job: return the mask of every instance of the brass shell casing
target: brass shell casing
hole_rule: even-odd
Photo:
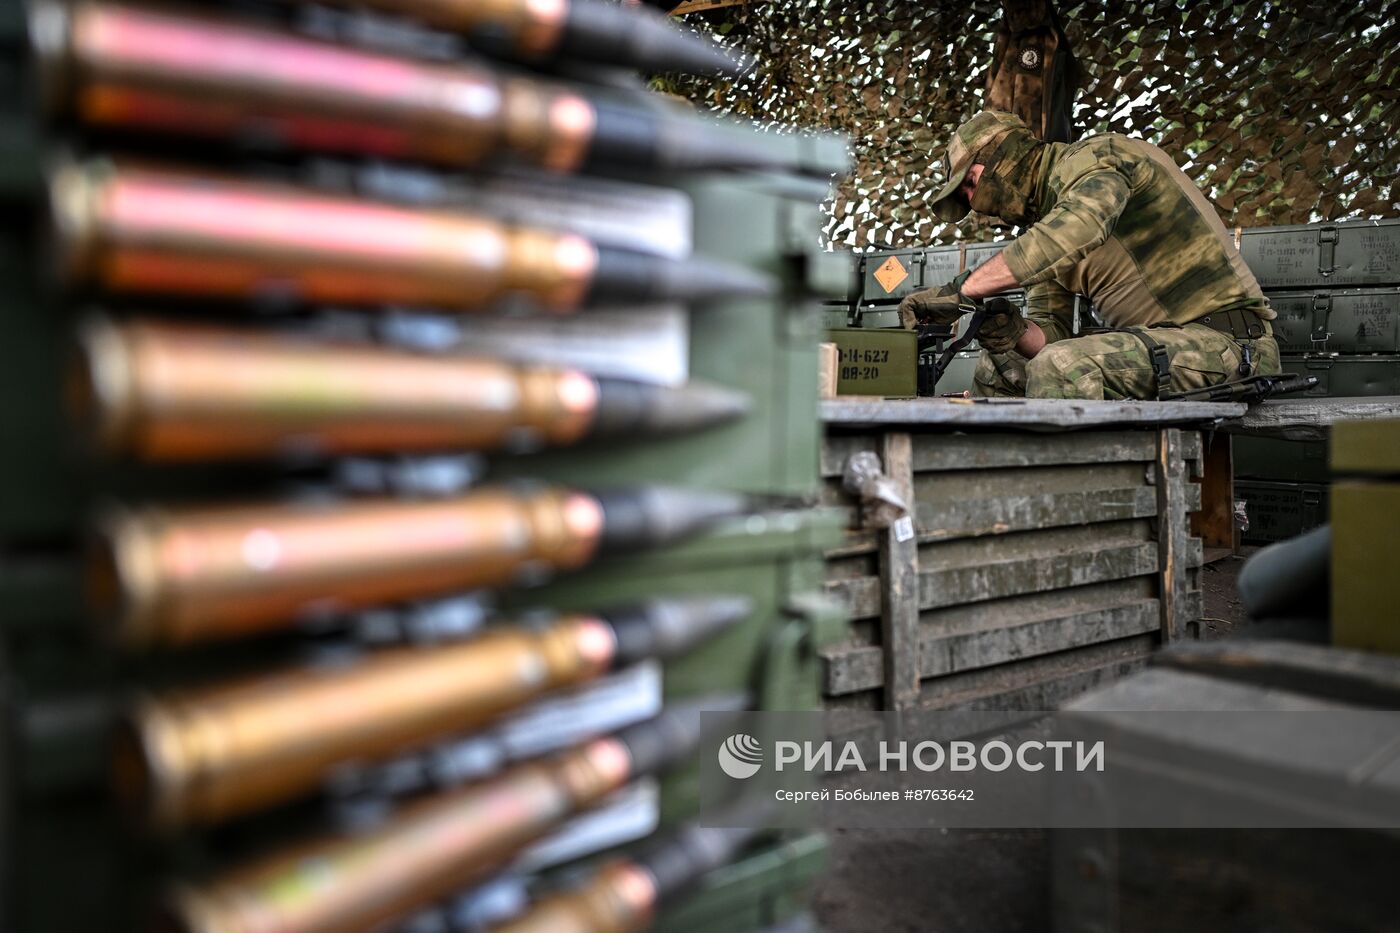
[[[657,895],[654,881],[644,868],[624,859],[604,864],[583,887],[550,896],[533,905],[522,915],[494,929],[492,933],[632,933],[649,928],[654,920]]]
[[[100,527],[89,563],[90,600],[99,615],[113,619],[118,639],[129,646],[175,645],[247,635],[286,626],[299,616],[320,611],[338,611],[486,586],[507,584],[526,571],[575,568],[591,559],[604,526],[600,502],[588,494],[545,487],[531,492],[487,490],[438,501],[383,501],[117,512]]]
[[[600,393],[595,379],[575,370],[516,365],[489,358],[420,354],[380,347],[332,344],[289,335],[148,323],[112,324],[93,322],[82,333],[80,363],[73,382],[79,409],[103,449],[155,462],[297,454],[333,454],[499,448],[525,439],[558,446],[580,440],[592,425]]]
[[[544,307],[569,312],[583,300],[598,262],[598,250],[588,239],[572,234],[506,225],[491,219],[453,211],[413,208],[349,197],[328,196],[295,187],[94,162],[59,166],[51,175],[50,198],[62,274],[74,281],[89,282],[113,292],[234,298],[280,297],[302,301],[353,305],[406,304],[464,310],[484,308],[511,294],[526,295]]]
[[[608,670],[616,650],[616,636],[606,623],[594,617],[569,617],[541,630],[503,626],[462,644],[383,651],[348,668],[310,667],[144,700],[128,715],[122,754],[140,756],[119,766],[127,794],[152,822],[166,826],[212,823],[296,796],[314,788],[334,766],[351,761],[369,761],[475,728],[545,692],[592,679]]]
[[[41,0],[30,16],[43,27],[33,29],[48,103],[92,125],[220,138],[250,136],[311,150],[352,152],[462,166],[475,164],[505,149],[560,172],[577,169],[587,153],[597,116],[591,104],[577,93],[536,80],[501,78],[485,68],[435,64],[333,45],[197,15],[178,14],[91,0],[66,5],[54,0]]]
[[[202,886],[178,893],[171,911],[177,930],[201,933],[346,933],[374,928],[452,893],[502,865],[520,849],[557,826],[560,821],[624,785],[632,768],[626,745],[612,737],[594,740],[548,760],[516,767],[493,779],[414,804],[375,830],[360,835],[326,840],[263,861]]]

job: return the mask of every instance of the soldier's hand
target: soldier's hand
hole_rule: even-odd
[[[909,330],[921,326],[949,326],[964,314],[975,310],[977,306],[975,302],[962,296],[960,290],[969,273],[962,273],[950,282],[940,287],[910,294],[901,301],[898,310],[902,326]]]
[[[982,348],[994,353],[1006,353],[1013,349],[1027,328],[1026,322],[1017,308],[1004,298],[991,298],[986,303],[987,316],[977,333],[977,339]]]

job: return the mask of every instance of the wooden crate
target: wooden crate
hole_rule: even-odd
[[[1156,417],[1128,417],[1084,430],[1055,433],[1030,431],[1026,422],[981,424],[975,433],[954,433],[965,424],[855,423],[828,417],[822,461],[825,503],[850,510],[844,545],[827,553],[826,589],[850,610],[847,637],[822,649],[826,703],[831,708],[885,709],[938,708],[1044,709],[1140,666],[1157,645],[1197,635],[1203,604],[1197,581],[1203,555],[1201,540],[1191,535],[1189,513],[1201,509],[1202,434],[1169,419],[1193,417],[1176,403],[1146,403]],[[913,537],[886,530],[860,530],[860,508],[840,484],[847,458],[871,450],[914,505]]]

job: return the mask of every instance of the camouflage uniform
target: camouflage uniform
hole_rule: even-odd
[[[978,394],[1063,398],[1156,398],[1157,385],[1148,344],[1130,330],[1071,337],[1073,295],[1086,295],[1110,327],[1138,329],[1167,352],[1173,389],[1195,388],[1242,378],[1241,357],[1247,346],[1254,373],[1279,373],[1279,354],[1268,321],[1276,316],[1208,200],[1162,150],[1145,142],[1116,134],[1104,134],[1069,144],[1039,142],[1012,114],[984,111],[959,128],[948,154],[949,182],[935,200],[934,209],[943,220],[958,220],[972,208],[1030,228],[1001,253],[1015,278],[1027,291],[1027,316],[1042,328],[1049,344],[1031,361],[1015,353],[983,354],[975,375]],[[986,166],[970,206],[957,189],[972,162]],[[1241,338],[1198,322],[1233,320]]]

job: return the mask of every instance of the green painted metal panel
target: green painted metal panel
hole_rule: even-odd
[[[1373,289],[1293,291],[1270,295],[1270,302],[1279,315],[1272,325],[1281,350],[1285,353],[1330,352],[1400,354],[1400,288],[1377,288]]]
[[[1242,231],[1239,245],[1242,256],[1264,289],[1292,287],[1331,287],[1400,285],[1400,219],[1377,220],[1256,228]]]
[[[1325,484],[1254,481],[1237,481],[1235,485],[1235,498],[1244,500],[1250,527],[1242,533],[1242,540],[1253,543],[1268,543],[1294,537],[1328,521],[1329,487]]]

